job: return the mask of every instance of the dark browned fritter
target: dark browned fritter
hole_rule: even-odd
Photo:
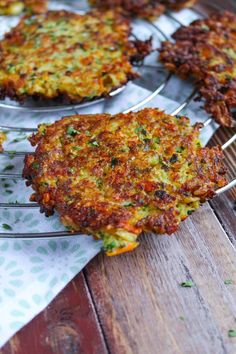
[[[25,12],[28,14],[36,14],[45,12],[47,8],[47,1],[45,0],[23,0],[19,1],[15,0],[0,0],[0,15],[17,15],[23,12]]]
[[[126,15],[136,16],[144,18],[154,18],[158,17],[167,9],[175,10],[179,10],[185,7],[192,6],[197,0],[90,0],[90,3],[95,6],[104,9],[121,7],[120,8],[124,11]]]
[[[36,152],[26,157],[23,175],[34,190],[31,200],[38,202],[46,215],[51,215],[56,209],[61,219],[62,223],[72,231],[91,234],[95,237],[103,240],[104,249],[109,256],[132,250],[138,245],[137,238],[142,231],[171,234],[176,231],[180,223],[208,199],[213,197],[216,190],[227,183],[223,161],[223,154],[219,146],[202,148],[199,139],[200,124],[191,127],[187,117],[172,117],[156,109],[145,109],[135,113],[111,115],[105,114],[69,116],[50,125],[41,125],[37,133],[30,138],[31,144],[36,147]]]
[[[160,2],[164,4],[167,8],[168,9],[175,10],[173,11],[178,11],[184,8],[193,6],[197,1],[198,0],[160,0]]]
[[[139,75],[133,70],[132,63],[142,59],[151,51],[151,41],[133,41],[129,39],[131,28],[130,21],[118,12],[94,10],[84,15],[63,11],[51,11],[44,14],[22,19],[18,25],[10,31],[0,43],[0,98],[9,97],[16,100],[23,101],[29,98],[56,99],[70,103],[86,101],[105,96],[116,89],[124,85],[130,80],[135,78]]]
[[[200,94],[205,100],[205,108],[207,112],[211,113],[217,122],[222,125],[228,127],[233,127],[235,123],[231,110],[236,107],[236,14],[228,12],[214,14],[208,19],[194,21],[191,25],[179,29],[173,36],[175,43],[168,42],[164,42],[160,51],[160,59],[165,65],[167,69],[179,75],[183,78],[187,78],[192,74],[196,79],[196,83],[199,89]]]

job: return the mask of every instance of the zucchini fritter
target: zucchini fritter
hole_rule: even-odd
[[[122,86],[139,75],[132,68],[131,62],[142,59],[151,49],[151,40],[143,41],[133,41],[129,40],[131,28],[130,21],[118,13],[112,11],[100,12],[95,10],[83,15],[76,14],[65,11],[51,11],[45,14],[22,19],[18,25],[8,33],[0,43],[0,98],[9,97],[16,100],[23,101],[28,98],[57,99],[61,101],[73,103],[85,101],[108,95],[113,90]]]
[[[177,41],[174,43],[168,42],[164,42],[160,51],[160,59],[165,65],[167,69],[178,74],[183,78],[187,78],[190,74],[196,78],[196,83],[199,88],[200,95],[199,100],[202,96],[205,100],[205,108],[207,112],[211,113],[217,122],[223,126],[230,127],[234,126],[233,116],[231,110],[236,107],[236,15],[228,12],[214,14],[209,19],[197,20],[188,26],[180,28],[172,37]]]
[[[185,7],[192,6],[197,0],[137,0],[90,0],[91,4],[100,8],[106,9],[119,7],[123,10],[126,15],[136,16],[144,18],[155,18],[160,16],[166,9],[179,10]]]
[[[167,8],[176,11],[178,11],[184,8],[193,6],[196,2],[198,0],[160,0],[160,2],[164,4]]]
[[[17,15],[23,12],[26,12],[32,14],[32,13],[36,14],[45,12],[47,8],[47,1],[45,0],[24,0],[20,1],[14,0],[0,0],[0,15]]]
[[[6,135],[2,132],[0,130],[0,152],[4,151],[3,150],[2,143],[3,145],[3,143],[6,139]]]
[[[158,1],[142,0],[135,1],[137,0],[90,0],[90,3],[98,8],[107,9],[121,8],[125,14],[125,15],[132,16],[136,16],[144,18],[151,18],[158,17],[165,11],[165,7]]]
[[[25,158],[23,177],[27,179],[27,185],[32,185],[35,192],[30,199],[39,203],[43,213],[50,216],[55,210],[59,213],[62,223],[72,231],[92,234],[95,238],[102,239],[104,249],[109,256],[132,250],[138,245],[137,238],[142,231],[171,234],[177,230],[179,224],[183,220],[209,198],[213,197],[215,190],[226,184],[225,170],[222,159],[223,155],[220,147],[202,148],[199,139],[200,124],[191,127],[187,117],[172,117],[156,109],[145,109],[135,113],[111,115],[107,114],[85,115],[78,115],[67,117],[50,125],[40,125],[37,134],[30,137],[31,145],[36,146],[36,151]]]

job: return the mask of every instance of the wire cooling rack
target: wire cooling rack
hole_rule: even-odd
[[[160,64],[154,65],[152,60],[151,64],[144,62],[140,69],[142,75],[140,80],[136,80],[135,84],[141,87],[148,86],[149,92],[147,96],[136,103],[123,110],[124,114],[141,108],[151,101],[160,94],[165,95],[165,90],[170,82],[176,80],[175,76],[166,72]],[[118,90],[114,91],[109,99],[102,99],[80,105],[42,107],[38,107],[26,106],[28,107],[16,106],[14,103],[0,102],[0,109],[7,109],[17,111],[21,113],[25,112],[32,113],[40,113],[64,111],[70,110],[76,113],[82,108],[91,106],[98,103],[112,101],[115,96],[126,90],[126,86]],[[169,21],[176,29],[185,24],[174,13],[168,12],[165,15],[165,26],[147,21],[145,23],[146,27],[151,28],[153,33],[152,34],[155,40],[155,46],[159,47],[163,40],[172,40],[170,34],[163,30],[163,27],[166,27],[166,21]],[[0,232],[0,238],[17,238],[24,239],[45,238],[66,237],[72,233],[64,231],[46,232]],[[178,115],[192,103],[197,92],[190,84],[191,89],[187,96],[170,114],[173,116]],[[20,203],[16,202],[8,203],[0,202],[0,208],[8,211],[12,209],[39,209],[38,203]],[[0,125],[0,130],[8,132],[32,133],[37,131],[37,128],[31,127],[22,127],[11,125]],[[0,175],[4,180],[22,180],[21,174],[15,173],[2,172]],[[223,193],[236,185],[236,177],[224,187],[216,191],[216,195]],[[222,150],[226,151],[229,146],[236,140],[236,133],[231,138],[222,145]],[[204,14],[193,7],[191,10],[197,18],[204,17]],[[209,116],[203,123],[203,130],[214,122]],[[30,151],[15,151],[14,156],[24,157]],[[1,154],[8,158],[12,158],[12,151],[6,150]],[[159,75],[154,78],[158,78],[158,85],[155,84],[156,80],[151,80],[154,73]],[[139,20],[133,25],[139,27]],[[159,77],[163,78],[160,83]],[[70,11],[71,8],[66,5]],[[146,75],[142,73],[145,71]],[[151,81],[155,82],[150,84]],[[149,83],[147,85],[145,81]]]

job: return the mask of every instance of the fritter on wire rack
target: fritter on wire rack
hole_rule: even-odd
[[[159,2],[161,1],[139,0],[90,0],[90,3],[95,6],[99,8],[106,9],[111,9],[118,8],[118,7],[122,9],[125,15],[142,17],[143,18],[150,18],[159,17],[165,10],[165,6],[164,6]]]
[[[57,11],[22,19],[18,25],[8,33],[0,43],[0,98],[9,97],[16,100],[23,101],[28,98],[59,99],[61,101],[74,103],[91,100],[98,97],[107,96],[111,91],[124,85],[130,80],[139,75],[134,71],[131,63],[144,57],[151,49],[151,41],[131,41],[129,37],[131,30],[130,21],[118,13],[112,11],[100,12],[95,10],[83,15],[62,11]]]
[[[47,1],[45,0],[24,0],[20,1],[14,0],[0,0],[0,15],[17,15],[23,12],[32,13],[36,14],[37,13],[42,13],[46,11],[47,7]]]
[[[201,97],[205,98],[205,108],[207,112],[211,113],[218,123],[227,127],[232,127],[234,123],[231,110],[236,107],[236,14],[228,12],[214,14],[209,18],[195,21],[189,26],[180,28],[173,36],[176,41],[175,43],[167,42],[163,43],[160,53],[160,59],[165,65],[167,69],[178,74],[183,78],[187,78],[191,75],[195,76]]]
[[[198,0],[160,0],[167,8],[176,11],[178,11],[184,8],[193,6],[196,2]]]
[[[225,169],[222,161],[223,155],[220,147],[202,148],[199,139],[200,124],[191,127],[187,117],[172,117],[156,109],[145,109],[135,113],[111,115],[105,114],[69,116],[50,125],[41,125],[37,134],[30,138],[31,144],[36,147],[35,153],[26,156],[23,177],[28,180],[27,184],[32,186],[35,192],[32,196],[32,201],[38,202],[46,215],[51,215],[56,210],[60,216],[62,223],[72,231],[91,234],[98,239],[102,239],[104,248],[109,256],[132,250],[138,245],[137,238],[142,231],[171,234],[176,231],[180,223],[209,198],[213,197],[215,190],[226,184]]]
[[[6,135],[2,132],[0,130],[0,152],[4,151],[3,150],[3,146],[2,145],[3,143],[6,139]]]
[[[197,1],[195,0],[137,0],[90,0],[91,4],[100,8],[106,9],[119,7],[123,10],[126,15],[136,16],[144,18],[156,18],[160,16],[166,9],[179,10],[183,8],[183,7],[187,7],[192,5]]]

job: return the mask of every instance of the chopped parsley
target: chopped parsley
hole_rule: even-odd
[[[228,332],[228,336],[231,337],[236,337],[236,330],[232,329],[231,328]]]
[[[185,149],[185,148],[181,146],[177,148],[176,151],[178,153],[182,153]]]
[[[103,184],[103,182],[101,178],[99,178],[96,180],[96,184],[99,189],[102,188]]]
[[[147,132],[144,126],[142,125],[139,126],[134,130],[137,135],[141,134],[142,135],[147,136]]]
[[[154,143],[159,144],[160,142],[160,137],[154,137],[153,140]]]
[[[182,288],[183,287],[187,287],[191,288],[194,284],[191,280],[186,280],[188,281],[183,282],[180,284]]]
[[[79,151],[83,149],[81,146],[75,146],[71,148],[75,151]]]
[[[131,202],[127,201],[123,203],[122,202],[122,206],[127,207],[133,206],[135,205]]]
[[[73,174],[76,172],[76,168],[71,167],[73,168],[68,168],[68,171]]]
[[[72,126],[69,126],[67,129],[67,135],[72,136],[76,136],[74,135],[80,134],[80,131],[76,129]]]
[[[95,147],[99,147],[99,143],[95,140],[92,140],[91,142],[90,140],[88,144],[94,146]]]
[[[233,284],[233,280],[229,279],[226,279],[224,282],[224,284],[228,285]]]
[[[6,167],[2,170],[5,171],[9,171],[13,169],[14,169],[14,165],[9,165],[5,166]]]
[[[187,215],[192,215],[190,214],[194,213],[195,210],[188,210],[187,213]]]
[[[173,154],[171,158],[170,159],[170,163],[172,164],[177,162],[178,160],[178,155],[177,154]]]
[[[8,230],[12,230],[12,227],[9,225],[5,223],[3,223],[2,226],[3,229]]]
[[[23,141],[28,137],[26,136],[22,136],[24,137],[18,138],[13,139],[10,143],[17,143]]]
[[[5,193],[8,194],[13,194],[13,191],[11,190],[5,190]]]
[[[32,168],[38,170],[40,166],[38,162],[33,162],[31,166]]]
[[[111,167],[113,168],[118,165],[119,161],[119,159],[115,157],[112,157],[111,162]]]

